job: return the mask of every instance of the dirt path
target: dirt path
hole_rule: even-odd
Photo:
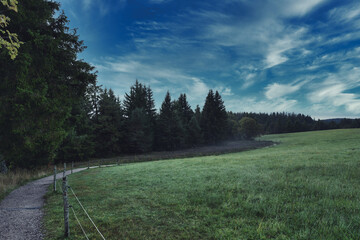
[[[38,240],[43,239],[44,235],[42,231],[42,224],[44,200],[44,196],[46,193],[49,185],[53,183],[53,176],[49,176],[29,183],[11,192],[0,204],[0,239],[3,240],[7,239],[16,240],[33,240],[31,239]],[[87,168],[74,169],[73,172],[78,172]],[[57,174],[57,179],[62,178],[63,173]],[[66,174],[70,174],[70,169]]]

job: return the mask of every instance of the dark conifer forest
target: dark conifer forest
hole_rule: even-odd
[[[17,34],[22,43],[15,59],[11,59],[6,49],[0,48],[0,154],[10,168],[31,168],[55,162],[72,161],[84,161],[90,158],[114,156],[124,154],[136,154],[154,151],[169,151],[214,144],[229,140],[253,139],[262,134],[271,134],[342,128],[360,128],[360,119],[338,119],[326,121],[315,121],[312,117],[301,114],[289,113],[235,113],[226,111],[226,106],[219,92],[215,90],[208,91],[203,107],[189,105],[186,93],[174,97],[167,92],[160,108],[156,110],[151,87],[136,80],[122,100],[111,90],[98,85],[96,71],[90,64],[78,59],[78,55],[86,48],[75,31],[68,28],[68,20],[64,13],[54,15],[59,9],[58,3],[41,0],[21,0],[19,6],[18,12],[8,12],[11,22],[8,30]]]

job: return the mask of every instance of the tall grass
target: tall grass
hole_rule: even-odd
[[[0,201],[13,190],[20,186],[24,185],[25,184],[30,181],[44,177],[53,174],[53,168],[52,166],[50,167],[43,167],[32,170],[22,169],[18,169],[9,171],[7,174],[0,174]],[[59,167],[59,171],[62,171],[63,168]]]

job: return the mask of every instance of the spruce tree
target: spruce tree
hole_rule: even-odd
[[[186,94],[180,94],[179,98],[178,99],[175,103],[175,108],[178,113],[181,120],[184,125],[187,125],[191,119],[194,113],[189,104],[187,100]]]
[[[201,127],[204,138],[204,142],[207,143],[213,143],[216,141],[215,137],[217,137],[213,134],[214,114],[214,108],[215,110],[214,103],[214,94],[212,90],[210,90],[206,98],[201,117]]]
[[[184,147],[185,141],[185,131],[175,107],[176,102],[172,102],[169,92],[167,93],[161,107],[159,116],[158,125],[158,138],[157,145],[160,150],[173,150],[178,149]]]
[[[135,84],[130,88],[130,92],[125,94],[124,105],[124,111],[126,119],[125,121],[126,135],[129,136],[134,136],[126,138],[127,144],[131,152],[145,152],[153,150],[154,138],[154,131],[156,120],[156,113],[154,105],[153,94],[151,88],[147,87],[140,83],[136,80]],[[134,143],[134,141],[140,137],[143,133],[145,137],[141,140],[144,144],[144,148]],[[130,131],[139,131],[139,133],[135,133]],[[136,120],[136,125],[131,121]],[[132,113],[136,110],[136,114]],[[134,146],[138,146],[138,150],[136,147]]]
[[[224,140],[226,133],[227,116],[226,111],[224,104],[220,95],[216,90],[215,94],[211,89],[206,98],[201,117],[201,126],[205,142],[210,144],[218,142]]]
[[[110,156],[121,153],[121,148],[123,145],[123,114],[121,106],[120,101],[114,94],[111,88],[110,90],[105,89],[100,95],[100,99],[98,104],[99,110],[94,132],[95,136],[95,147],[97,156]]]
[[[196,119],[199,124],[201,123],[201,114],[202,116],[201,110],[198,104],[195,109],[194,115]]]
[[[187,146],[194,145],[190,142],[192,142],[192,137],[190,134],[190,127],[189,125],[194,113],[189,104],[186,97],[186,94],[180,94],[178,100],[174,103],[174,107],[177,115],[185,132],[184,131],[185,136],[184,145]]]
[[[214,113],[215,117],[214,119],[215,131],[216,138],[220,141],[225,139],[227,135],[227,113],[225,108],[224,103],[218,91],[216,91],[214,97],[214,107],[215,105]]]

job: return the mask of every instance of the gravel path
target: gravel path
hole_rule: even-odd
[[[42,224],[44,200],[44,196],[46,193],[49,185],[53,183],[53,176],[49,176],[29,183],[11,192],[0,204],[0,239],[3,240],[33,240],[31,239],[38,240],[43,239],[44,235],[42,231]],[[78,172],[87,168],[80,168],[78,169],[74,169],[73,172]],[[57,174],[57,179],[62,178],[63,172]],[[70,174],[70,169],[66,174]]]

